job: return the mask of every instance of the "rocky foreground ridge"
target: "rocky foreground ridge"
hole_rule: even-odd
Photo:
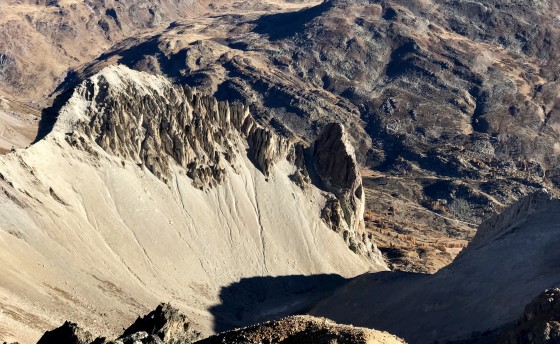
[[[205,344],[223,343],[236,344],[284,343],[310,343],[371,344],[384,343],[382,344],[405,343],[401,339],[384,332],[369,329],[340,325],[326,319],[316,318],[309,316],[293,316],[221,334],[200,340],[200,334],[192,329],[187,317],[168,304],[162,304],[143,318],[139,318],[116,339],[110,340],[100,337],[96,338],[90,333],[80,328],[77,324],[66,322],[61,327],[46,332],[37,344],[49,344],[53,343],[66,344],[190,344],[194,343]]]
[[[200,333],[192,329],[192,326],[185,315],[169,304],[160,304],[155,310],[143,317],[139,317],[134,323],[125,330],[121,336],[114,340],[110,340],[100,337],[95,338],[90,332],[81,328],[76,323],[66,322],[61,326],[45,333],[39,340],[37,344],[48,344],[52,343],[69,344],[130,344],[135,343],[158,344],[162,343],[167,344],[190,344],[195,342],[200,338]]]
[[[210,334],[271,319],[305,309],[346,280],[361,273],[387,269],[378,250],[362,229],[363,196],[360,175],[343,126],[333,124],[314,145],[295,136],[283,134],[269,123],[255,120],[245,105],[222,102],[164,78],[115,65],[92,77],[57,102],[58,108],[51,109],[51,121],[41,121],[45,136],[32,146],[0,157],[0,219],[1,273],[8,277],[2,280],[0,324],[1,338],[35,342],[41,333],[67,318],[84,325],[88,331],[114,334],[136,314],[145,313],[148,305],[170,299],[194,321],[197,331]]]
[[[193,329],[187,317],[169,304],[162,304],[146,316],[140,317],[116,339],[112,340],[101,337],[96,338],[89,332],[70,322],[66,322],[61,326],[44,334],[37,344],[48,344],[52,343],[69,344],[181,344],[197,343],[202,344],[226,343],[233,344],[285,343],[331,343],[350,344],[405,343],[405,341],[388,333],[364,328],[337,324],[327,319],[303,315],[293,316],[215,335],[201,340],[201,334]],[[560,340],[560,290],[556,288],[547,290],[538,296],[526,306],[522,316],[518,321],[508,326],[483,333],[474,334],[470,339],[452,342],[457,344],[476,343],[523,344],[529,343],[533,344],[556,343]]]

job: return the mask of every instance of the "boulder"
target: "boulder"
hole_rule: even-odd
[[[166,344],[188,344],[193,342],[200,337],[200,333],[192,328],[192,325],[187,317],[178,310],[167,303],[168,304],[161,304],[153,311],[143,317],[139,317],[134,324],[124,331],[122,338],[127,338],[135,334],[142,333],[146,333],[145,339],[154,336],[160,339],[160,341]],[[149,339],[153,341],[157,339]]]

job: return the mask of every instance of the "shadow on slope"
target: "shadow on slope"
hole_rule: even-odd
[[[274,320],[286,316],[306,312],[316,303],[330,294],[337,288],[350,281],[336,274],[323,274],[310,276],[299,275],[272,277],[261,277],[245,278],[222,289],[220,293],[221,304],[213,307],[210,310],[214,317],[214,330],[218,333],[241,327],[252,325],[260,322]]]
[[[474,339],[493,336],[497,329],[509,326],[523,316],[525,306],[544,290],[558,287],[560,283],[560,249],[560,201],[545,190],[524,198],[509,207],[500,214],[492,217],[481,224],[475,237],[451,264],[432,275],[393,273],[366,274],[358,277],[337,290],[333,295],[321,301],[308,312],[312,315],[326,317],[343,324],[373,328],[397,335],[410,343],[426,343],[460,341],[473,343]]]
[[[259,34],[268,35],[269,39],[273,41],[290,37],[303,31],[305,25],[317,17],[318,17],[333,7],[332,1],[325,1],[322,4],[295,12],[291,12],[267,15],[262,16],[253,23],[257,25],[256,26],[253,31]]]
[[[64,106],[71,97],[73,93],[73,90],[69,90],[60,94],[54,99],[53,104],[49,107],[42,110],[41,117],[40,121],[39,121],[37,134],[32,144],[34,144],[41,140],[51,132],[57,120],[59,113],[60,109]]]

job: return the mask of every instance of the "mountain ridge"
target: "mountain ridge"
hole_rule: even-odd
[[[211,307],[219,302],[220,290],[241,279],[262,276],[339,274],[349,277],[371,269],[387,269],[373,243],[359,256],[348,248],[353,232],[336,233],[321,218],[321,210],[329,194],[310,183],[302,188],[289,177],[298,168],[284,157],[271,166],[268,177],[247,157],[248,144],[240,133],[232,131],[231,142],[237,150],[232,157],[237,169],[226,163],[223,167],[228,178],[222,184],[200,189],[177,163],[170,164],[168,184],[150,172],[149,163],[138,166],[137,161],[111,154],[111,143],[107,152],[96,141],[97,135],[89,136],[80,123],[89,123],[96,115],[126,119],[124,108],[117,106],[110,111],[110,98],[117,99],[135,94],[146,84],[144,101],[160,99],[151,89],[171,84],[158,77],[114,66],[103,73],[111,74],[118,70],[121,78],[137,89],[111,87],[111,78],[105,78],[110,84],[92,99],[85,97],[88,86],[72,95],[49,135],[29,148],[0,157],[1,186],[0,209],[3,274],[10,277],[2,280],[2,308],[11,310],[0,315],[2,337],[31,341],[57,320],[67,319],[88,324],[88,329],[113,329],[128,321],[135,312],[145,312],[147,306],[168,298],[176,301],[179,308],[196,315],[197,329],[211,334],[215,315],[210,313]],[[298,309],[326,291],[329,285],[317,279],[317,287],[301,294],[306,297],[294,304]],[[262,317],[290,312],[290,308],[275,306],[273,293],[267,309],[262,310]],[[239,321],[224,308],[221,321],[231,326]],[[212,100],[208,115],[227,109]],[[192,148],[204,156],[203,141]],[[107,106],[96,106],[95,98],[108,101]],[[122,129],[120,125],[104,129],[117,133]],[[288,285],[286,298],[295,286]],[[147,111],[143,114],[148,122],[151,114]],[[154,107],[154,121],[159,111]],[[257,307],[260,303],[245,306]]]

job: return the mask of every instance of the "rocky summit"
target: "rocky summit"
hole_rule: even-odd
[[[330,343],[353,344],[371,344],[378,343],[391,344],[404,343],[403,340],[384,332],[376,331],[364,328],[340,325],[326,319],[316,318],[309,316],[294,316],[246,328],[240,329],[199,340],[200,334],[192,330],[187,318],[169,304],[162,304],[143,318],[140,318],[120,336],[115,341],[100,337],[94,339],[90,333],[69,322],[54,330],[45,333],[38,343],[85,344],[208,344],[216,343],[247,344],[272,343]]]
[[[0,342],[39,343],[398,343],[554,343],[558,341],[560,141],[559,88],[560,5],[556,1],[384,0],[1,0],[0,5]]]

